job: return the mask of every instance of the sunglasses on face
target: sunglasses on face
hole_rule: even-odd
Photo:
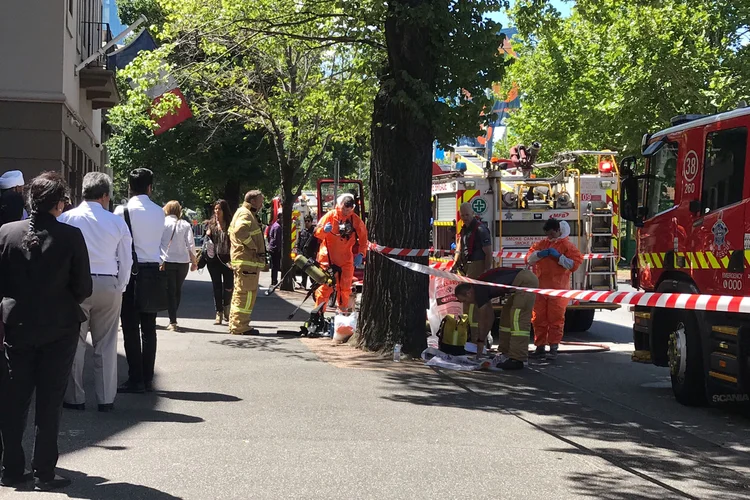
[[[353,200],[348,200],[344,202],[343,206],[346,208],[353,208],[355,204]]]

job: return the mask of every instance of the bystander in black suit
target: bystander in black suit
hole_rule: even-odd
[[[30,218],[26,220],[3,225],[0,229],[0,294],[2,298],[2,318],[5,325],[4,343],[8,372],[0,394],[0,406],[3,412],[2,431],[4,450],[1,484],[13,487],[31,479],[25,472],[26,463],[22,441],[32,394],[36,391],[35,423],[36,433],[32,466],[37,489],[48,490],[66,486],[70,481],[54,474],[58,458],[57,442],[62,403],[76,348],[80,324],[86,319],[79,305],[93,292],[87,248],[81,230],[56,221],[67,201],[67,186],[58,173],[48,172],[34,178],[29,189]]]

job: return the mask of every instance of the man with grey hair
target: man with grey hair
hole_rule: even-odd
[[[92,172],[85,175],[82,185],[84,201],[77,207],[61,215],[59,220],[80,229],[84,236],[88,251],[93,284],[93,294],[80,305],[88,319],[81,326],[77,350],[63,406],[68,409],[85,410],[85,393],[83,387],[83,371],[87,337],[90,330],[94,352],[95,388],[99,411],[106,412],[114,409],[114,400],[117,393],[117,334],[123,293],[129,282],[133,264],[131,235],[124,220],[109,211],[112,188],[112,181],[105,173]]]

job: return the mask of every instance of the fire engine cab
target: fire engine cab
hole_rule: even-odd
[[[750,108],[746,107],[711,116],[685,115],[673,118],[671,128],[643,136],[642,154],[645,159],[645,172],[638,176],[635,157],[625,158],[622,163],[622,216],[637,227],[637,254],[631,263],[633,286],[647,291],[744,296],[750,288],[750,183],[748,151],[748,130],[750,126]],[[696,405],[708,402],[748,401],[750,386],[750,318],[745,314],[663,308],[634,307],[634,340],[636,352],[656,365],[669,367],[674,395],[683,404]]]
[[[456,170],[433,174],[433,265],[440,266],[440,258],[450,254],[462,227],[459,211],[461,203],[469,202],[477,216],[491,231],[496,265],[510,267],[526,267],[525,257],[531,245],[545,238],[543,227],[547,219],[554,218],[567,221],[571,229],[570,239],[587,258],[571,278],[570,289],[613,291],[617,288],[616,268],[619,261],[618,228],[618,200],[619,180],[615,151],[573,151],[557,154],[551,162],[533,164],[534,170],[552,174],[543,178],[502,165],[462,152],[456,156]],[[566,312],[565,331],[582,332],[591,328],[596,309],[617,309],[620,305],[571,301]],[[598,174],[581,174],[576,166],[581,158],[596,156]],[[446,267],[452,259],[441,259]],[[492,165],[488,170],[481,165]]]

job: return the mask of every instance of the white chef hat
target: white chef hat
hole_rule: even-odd
[[[22,172],[18,170],[6,171],[1,177],[0,175],[0,189],[10,189],[19,186],[23,186],[25,183]]]

